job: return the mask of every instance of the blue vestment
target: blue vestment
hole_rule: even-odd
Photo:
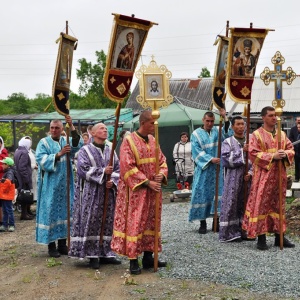
[[[213,127],[210,132],[208,132],[202,128],[198,128],[191,134],[192,156],[195,163],[194,179],[193,183],[190,209],[189,216],[189,221],[199,220],[203,220],[213,215],[214,211],[215,186],[216,180],[216,171],[217,165],[211,162],[212,159],[217,157],[218,143],[218,135],[219,131],[218,127]],[[223,186],[223,176],[222,167],[220,166],[218,190],[218,210],[220,207],[221,198]],[[232,135],[231,130],[226,133],[223,127],[222,132],[222,140],[230,135]]]
[[[60,137],[59,141],[54,141],[49,135],[48,137],[41,139],[37,146],[36,153],[36,160],[39,166],[38,172],[37,191],[38,189],[37,204],[36,227],[36,242],[43,244],[48,244],[58,239],[65,239],[67,236],[67,184],[67,154],[63,155],[59,160],[55,160],[55,156],[67,143],[65,137]],[[70,203],[72,208],[74,185],[72,167],[70,158]],[[72,148],[70,157],[73,157],[83,144],[82,138],[80,138],[79,144],[75,147],[72,146],[72,138],[70,138],[70,144]]]

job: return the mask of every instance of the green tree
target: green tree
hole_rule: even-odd
[[[199,76],[197,77],[200,78],[204,78],[211,77],[210,71],[206,68],[208,67],[203,67],[201,70],[201,72]]]
[[[26,114],[28,111],[30,107],[29,101],[27,97],[22,93],[13,93],[12,95],[8,96],[7,101],[8,107],[9,105],[11,112],[9,113],[14,114]]]
[[[27,136],[33,137],[40,139],[43,135],[44,137],[44,132],[45,126],[37,126],[33,123],[31,122],[24,121],[20,122],[16,122],[16,141],[19,141],[22,137]],[[3,139],[5,143],[5,147],[9,148],[13,146],[14,139],[13,128],[13,122],[0,122],[0,135]]]
[[[55,110],[53,105],[47,106],[52,103],[52,97],[46,94],[42,93],[37,93],[39,94],[36,94],[35,98],[30,100],[30,107],[28,111],[28,113],[41,113],[45,112],[45,110],[48,106],[47,112],[51,112],[55,111]]]
[[[77,77],[81,82],[79,89],[79,96],[83,97],[81,98],[80,103],[76,101],[76,107],[72,106],[74,108],[115,108],[117,103],[115,103],[105,96],[104,91],[103,80],[106,64],[106,55],[103,50],[95,52],[96,58],[96,63],[94,64],[88,61],[84,58],[79,59],[80,68],[76,70],[77,72]],[[123,103],[124,107],[127,99],[128,99],[129,95],[128,94]]]

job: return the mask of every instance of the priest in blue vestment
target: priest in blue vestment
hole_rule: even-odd
[[[71,116],[66,116],[65,118],[70,127],[71,135],[68,146],[66,138],[61,135],[63,131],[63,123],[59,120],[53,120],[50,124],[50,135],[40,140],[37,146],[36,153],[36,160],[38,164],[37,201],[36,230],[36,242],[48,245],[48,253],[50,257],[59,257],[61,254],[68,255],[68,248],[66,244],[66,240],[68,231],[67,224],[68,226],[67,217],[68,213],[67,206],[67,189],[70,188],[70,202],[72,207],[73,196],[74,192],[74,184],[72,171],[70,173],[70,186],[67,188],[67,152],[72,158],[79,149],[83,145],[83,141],[73,125]],[[71,160],[69,162],[71,171],[72,169]],[[58,244],[56,248],[56,240],[58,240]]]
[[[220,158],[218,158],[218,144],[219,128],[214,125],[215,117],[212,112],[209,111],[204,114],[203,120],[203,127],[198,128],[191,134],[192,156],[195,163],[194,179],[193,184],[189,215],[189,221],[200,220],[199,234],[203,234],[207,233],[207,226],[206,219],[214,215],[214,207],[215,189],[217,164],[220,164]],[[220,115],[225,119],[225,123],[222,129],[222,140],[223,140],[231,135],[230,123],[226,117],[226,113],[225,109],[220,109]],[[223,185],[222,172],[222,168],[220,168],[219,178],[218,199],[218,207],[220,207],[220,203]]]

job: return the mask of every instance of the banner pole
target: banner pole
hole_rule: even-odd
[[[119,121],[120,112],[121,108],[121,103],[118,103],[115,114],[116,118],[115,119],[114,132],[112,146],[111,150],[109,163],[108,166],[113,166],[114,151],[115,151],[117,140],[117,133]],[[105,190],[105,197],[103,207],[103,212],[101,229],[100,236],[100,246],[104,245],[103,244],[103,240],[105,223],[106,219],[108,203],[109,190],[111,189],[107,188]],[[110,180],[111,178],[111,174],[107,174],[106,177],[106,182]]]
[[[250,126],[250,110],[251,104],[250,101],[247,105],[247,121],[246,138],[246,144],[249,145]],[[248,189],[248,185],[246,181],[242,181],[244,182],[244,214],[246,211],[247,199]],[[248,161],[249,159],[249,155],[248,151],[246,151],[245,156],[245,166],[244,175],[247,175],[248,173],[249,165]]]

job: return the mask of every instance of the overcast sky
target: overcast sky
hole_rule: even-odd
[[[78,47],[74,54],[71,88],[74,92],[78,92],[79,82],[76,77],[76,70],[79,58],[85,58],[89,61],[95,63],[95,51],[103,49],[107,54],[113,19],[112,13],[127,15],[135,14],[137,18],[145,19],[160,24],[150,29],[142,54],[142,63],[148,65],[153,54],[158,65],[164,64],[173,74],[172,78],[195,78],[200,74],[202,67],[207,67],[213,75],[217,49],[213,44],[218,34],[225,35],[226,23],[228,19],[230,27],[248,27],[253,21],[253,27],[274,29],[267,36],[258,63],[256,75],[259,75],[266,65],[272,70],[271,57],[279,50],[285,58],[286,62],[283,66],[284,71],[290,65],[298,75],[300,71],[300,26],[298,0],[281,1],[267,0],[237,1],[211,0],[207,1],[193,0],[153,0],[149,1],[139,0],[12,0],[2,2],[0,14],[1,27],[0,32],[0,99],[5,99],[13,93],[24,93],[27,97],[32,98],[38,93],[43,93],[51,95],[58,46],[55,42],[61,31],[65,31],[66,19],[69,23],[69,33],[78,39]],[[140,60],[137,69],[142,65]]]

